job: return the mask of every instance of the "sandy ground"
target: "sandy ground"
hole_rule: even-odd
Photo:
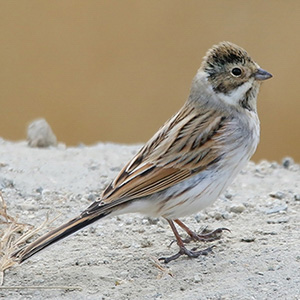
[[[156,259],[177,252],[176,243],[169,247],[173,237],[170,227],[163,220],[153,219],[137,215],[125,215],[102,220],[40,253],[21,265],[17,265],[7,271],[4,280],[4,286],[8,289],[0,289],[0,298],[13,299],[194,299],[300,299],[300,254],[299,247],[300,229],[300,166],[286,159],[284,164],[264,161],[257,165],[251,163],[237,178],[224,195],[217,200],[213,206],[195,215],[183,219],[190,227],[196,230],[206,227],[213,229],[221,226],[229,228],[232,233],[225,233],[219,241],[205,244],[196,243],[201,249],[213,244],[217,246],[211,254],[194,259],[183,257],[166,265],[162,264],[158,267]],[[19,221],[39,226],[46,218],[48,213],[52,217],[62,214],[53,226],[58,225],[75,216],[98,196],[101,191],[140,147],[108,144],[67,148],[62,145],[47,149],[29,148],[25,142],[12,143],[0,139],[0,188],[7,203],[10,214],[19,216]]]

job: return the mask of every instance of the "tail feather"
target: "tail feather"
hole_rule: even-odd
[[[104,211],[100,214],[92,215],[86,214],[82,214],[57,228],[42,236],[35,241],[30,244],[26,247],[19,250],[15,252],[12,256],[17,259],[19,263],[21,263],[26,260],[33,255],[38,252],[52,244],[66,237],[88,225],[108,215],[112,211]]]

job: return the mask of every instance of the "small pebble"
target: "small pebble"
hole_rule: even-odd
[[[294,164],[294,162],[293,158],[289,157],[285,157],[284,159],[283,157],[282,163],[283,167],[287,169],[293,164]]]
[[[42,194],[43,190],[43,189],[44,188],[40,187],[35,190],[35,191],[40,194]]]
[[[195,216],[195,219],[197,223],[201,223],[200,222],[205,220],[207,217],[205,214],[201,213],[197,213]]]
[[[267,220],[267,223],[270,224],[280,224],[287,223],[289,222],[289,218],[287,217],[282,217],[284,218],[273,219]]]
[[[98,194],[96,197],[96,195],[91,193],[91,194],[88,195],[87,200],[92,201],[90,202],[94,202],[96,199],[97,197],[98,199]]]
[[[271,164],[271,168],[276,169],[280,166],[279,165],[277,162],[272,162]]]
[[[43,189],[42,191],[42,195],[45,199],[45,197],[50,197],[51,195],[51,191],[47,189]]]
[[[223,216],[222,215],[220,212],[214,212],[213,215],[214,219],[218,220],[222,219]]]
[[[34,121],[28,126],[27,133],[27,137],[28,145],[31,147],[43,147],[56,146],[57,144],[57,139],[52,130],[50,126],[46,121],[45,119],[39,119]]]
[[[12,188],[14,187],[14,183],[13,180],[5,178],[0,178],[0,188]]]
[[[231,205],[229,208],[229,212],[237,213],[241,213],[245,210],[245,206],[242,204],[233,204],[235,205]]]
[[[264,235],[278,235],[278,233],[274,231],[261,231],[261,234]]]
[[[201,282],[202,280],[201,276],[199,274],[195,274],[194,277],[194,282],[197,283]]]
[[[89,231],[92,235],[93,234],[96,232],[96,228],[93,226],[92,225],[89,229]]]
[[[133,223],[133,219],[131,218],[129,218],[125,220],[125,224],[127,225],[131,225]]]
[[[228,212],[223,212],[222,217],[227,220],[232,218],[233,216],[233,214]]]
[[[230,199],[228,200],[232,199],[233,195],[231,193],[227,191],[228,192],[225,192],[224,196],[228,199]]]
[[[294,197],[295,201],[300,201],[300,194],[295,194]]]
[[[241,239],[241,242],[246,242],[247,243],[254,242],[255,241],[255,237],[245,237]]]
[[[283,211],[287,211],[288,206],[285,204],[277,206],[276,206],[270,209],[265,210],[265,214],[271,214],[278,213]]]
[[[279,191],[275,192],[271,192],[269,195],[274,198],[278,199],[282,199],[286,196],[285,195],[283,192]]]
[[[147,219],[149,223],[149,224],[154,225],[155,225],[159,222],[159,218],[154,218],[148,217]]]
[[[147,248],[152,246],[154,244],[150,241],[145,239],[145,240],[142,241],[140,245],[141,248]]]

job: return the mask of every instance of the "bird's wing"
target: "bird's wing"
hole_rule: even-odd
[[[103,193],[101,198],[93,203],[77,217],[41,237],[23,249],[20,249],[13,254],[21,262],[48,246],[105,216],[109,214],[114,207],[131,200],[150,195],[168,188],[208,168],[219,160],[222,156],[221,148],[223,148],[224,140],[224,130],[228,122],[227,118],[216,111],[208,111],[199,113],[196,109],[185,105],[174,117],[161,128],[158,132],[136,155],[121,171],[115,179],[106,189]]]
[[[224,142],[223,135],[224,129],[228,121],[226,117],[220,112],[209,110],[202,112],[191,106],[185,105],[178,113],[163,126],[120,172],[108,187],[102,192],[101,203],[106,204],[116,202],[115,204],[150,195],[163,190],[176,184],[206,169],[219,160],[222,154],[220,150]]]

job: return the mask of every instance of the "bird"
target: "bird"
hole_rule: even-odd
[[[208,50],[192,82],[189,96],[179,111],[165,123],[123,168],[103,191],[101,196],[76,217],[15,252],[12,257],[21,263],[41,250],[92,223],[105,217],[137,212],[152,217],[161,217],[167,220],[175,236],[179,249],[178,253],[168,257],[159,258],[166,263],[185,255],[192,258],[210,252],[212,247],[202,250],[188,249],[185,242],[179,234],[176,225],[185,230],[192,240],[204,241],[216,239],[227,228],[219,228],[209,233],[196,233],[178,219],[195,213],[212,204],[245,166],[255,151],[259,142],[260,132],[260,124],[257,112],[257,96],[262,82],[272,77],[270,73],[260,67],[244,49],[230,42],[225,41],[213,46]]]

